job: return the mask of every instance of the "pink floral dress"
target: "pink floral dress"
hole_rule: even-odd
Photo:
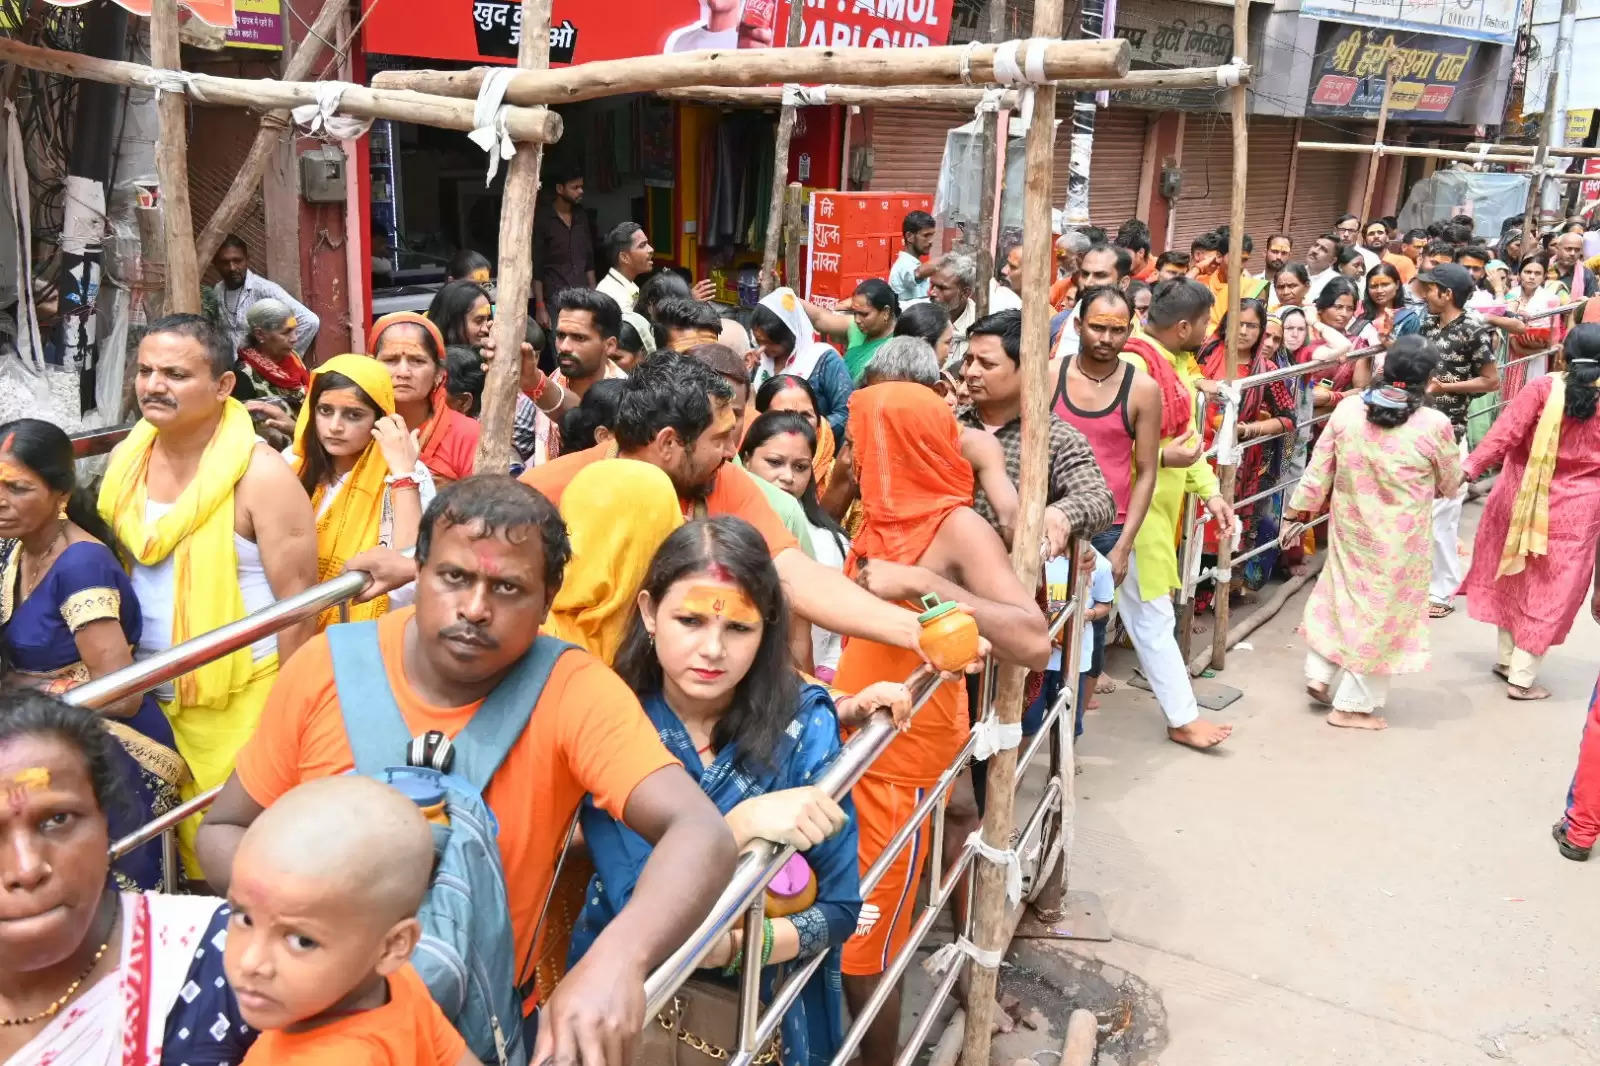
[[[1367,421],[1364,401],[1352,395],[1335,407],[1289,506],[1314,515],[1327,502],[1331,510],[1328,560],[1307,603],[1302,629],[1311,651],[1355,674],[1390,675],[1423,671],[1429,665],[1427,590],[1431,569],[1432,501],[1455,494],[1461,483],[1459,452],[1449,419],[1437,410],[1421,407],[1401,426],[1387,430]]]

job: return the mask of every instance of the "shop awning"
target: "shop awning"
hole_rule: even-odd
[[[231,29],[236,26],[235,0],[179,0],[179,6],[188,10],[201,21],[213,27]],[[144,17],[150,17],[152,8],[152,0],[115,0],[118,4],[134,14]],[[90,0],[47,0],[57,6],[68,7],[80,6]]]

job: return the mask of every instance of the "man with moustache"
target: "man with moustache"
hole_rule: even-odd
[[[281,456],[257,439],[248,411],[232,397],[234,354],[221,333],[201,315],[177,314],[158,319],[139,343],[135,391],[143,418],[112,454],[97,506],[133,559],[131,580],[144,612],[143,636],[135,655],[146,657],[237,620],[313,585],[317,574],[317,542],[310,500]],[[279,665],[316,630],[313,617],[187,673],[157,694],[191,774],[183,793],[185,799],[222,783],[232,771],[235,755],[253,732]],[[188,872],[198,874],[192,850],[194,820],[180,828],[180,842]]]

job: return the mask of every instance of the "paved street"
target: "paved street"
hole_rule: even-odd
[[[1141,977],[1161,993],[1171,1028],[1161,1066],[1343,1066],[1347,1064],[1572,1066],[1600,1062],[1600,860],[1584,866],[1560,858],[1549,835],[1571,775],[1582,718],[1600,661],[1599,629],[1585,612],[1565,646],[1554,651],[1540,676],[1556,698],[1539,704],[1511,703],[1491,673],[1495,633],[1459,610],[1435,626],[1432,672],[1399,680],[1391,696],[1387,733],[1331,729],[1310,707],[1301,689],[1302,646],[1295,634],[1304,592],[1251,640],[1254,650],[1231,652],[1223,680],[1247,691],[1223,716],[1238,727],[1219,755],[1203,756],[1167,743],[1150,694],[1124,686],[1091,715],[1082,745],[1074,887],[1099,892],[1118,938],[1111,944],[1075,947]],[[1121,653],[1111,672],[1126,677],[1132,653]],[[1465,538],[1481,507],[1472,503],[1463,524]]]

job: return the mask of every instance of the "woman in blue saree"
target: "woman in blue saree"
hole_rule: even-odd
[[[131,664],[144,620],[128,576],[110,546],[116,542],[92,506],[76,490],[72,443],[61,428],[42,420],[22,419],[0,426],[0,650],[6,684],[26,686],[58,696],[76,686]],[[150,694],[134,695],[98,710],[117,742],[119,774],[132,801],[109,810],[113,840],[175,805],[187,769],[176,751],[171,727]],[[162,880],[161,844],[157,839],[116,861],[112,872],[125,890],[159,888]]]
[[[767,1001],[790,970],[822,952],[827,957],[782,1022],[782,1066],[822,1066],[834,1056],[845,1031],[839,949],[856,930],[860,899],[857,831],[851,802],[836,803],[813,783],[839,752],[839,723],[854,724],[881,707],[902,720],[910,711],[903,685],[876,686],[836,703],[827,689],[803,680],[789,663],[784,595],[762,536],[738,518],[724,517],[687,523],[669,536],[655,556],[638,596],[639,607],[615,662],[616,671],[633,687],[666,745],[724,814],[741,847],[761,838],[799,848],[815,886],[815,899],[786,915],[766,919],[762,997]],[[651,848],[642,838],[586,801],[579,819],[596,871],[572,937],[570,963],[574,965],[630,897]],[[742,953],[742,931],[734,931],[715,947],[707,965],[732,966]],[[699,1033],[697,1038],[725,1047],[735,1042],[733,1033]]]

